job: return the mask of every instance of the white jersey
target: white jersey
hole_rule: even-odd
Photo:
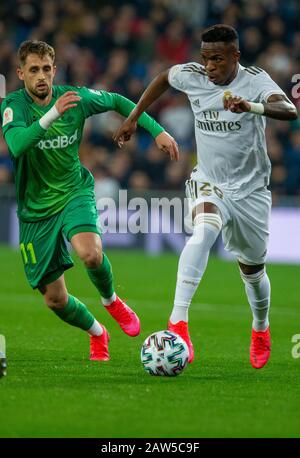
[[[237,75],[229,85],[216,85],[208,79],[204,67],[197,63],[192,62],[171,67],[168,78],[171,86],[187,94],[195,117],[195,134],[197,146],[197,165],[191,175],[192,179],[199,181],[210,181],[221,188],[228,196],[235,200],[243,199],[254,190],[269,185],[271,166],[267,153],[265,134],[266,117],[247,112],[239,114],[224,110],[223,99],[225,91],[253,102],[265,102],[271,94],[285,94],[264,70],[257,67],[244,67],[239,64]]]

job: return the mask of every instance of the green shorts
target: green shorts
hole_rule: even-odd
[[[49,218],[35,222],[28,222],[20,221],[20,247],[24,263],[25,271],[28,281],[33,288],[44,286],[58,279],[63,273],[67,269],[74,265],[68,251],[65,239],[69,241],[75,234],[83,232],[92,232],[101,235],[101,230],[97,223],[98,215],[94,199],[87,196],[80,196],[68,202],[63,210]]]

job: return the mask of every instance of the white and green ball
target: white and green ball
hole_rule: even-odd
[[[176,376],[180,374],[188,364],[189,351],[186,342],[177,334],[167,330],[156,332],[147,337],[144,342],[141,349],[141,360],[145,370],[151,375],[162,376]]]

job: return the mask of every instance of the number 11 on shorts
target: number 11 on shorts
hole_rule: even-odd
[[[24,263],[25,264],[31,263],[32,264],[36,264],[37,262],[37,261],[33,245],[31,242],[27,244],[21,243],[20,246],[21,251]]]

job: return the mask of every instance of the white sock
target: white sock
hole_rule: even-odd
[[[253,317],[253,322],[252,327],[257,331],[262,331],[266,330],[269,325],[269,321],[270,295],[271,291],[269,278],[264,267],[264,269],[254,274],[246,275],[240,270],[241,276],[244,283],[247,296],[252,311]]]
[[[116,295],[115,291],[112,296],[109,298],[105,298],[101,297],[102,304],[105,306],[107,306],[111,305],[111,303],[115,301],[117,296]]]
[[[98,336],[102,335],[103,331],[103,329],[99,322],[98,323],[95,319],[94,322],[92,326],[86,331],[92,336]]]
[[[178,268],[176,289],[173,309],[169,320],[174,324],[181,320],[187,322],[188,320],[188,310],[192,299],[206,268],[210,250],[217,238],[222,228],[222,221],[219,215],[212,213],[202,213],[197,215],[194,221],[194,232],[186,244],[180,256]]]

